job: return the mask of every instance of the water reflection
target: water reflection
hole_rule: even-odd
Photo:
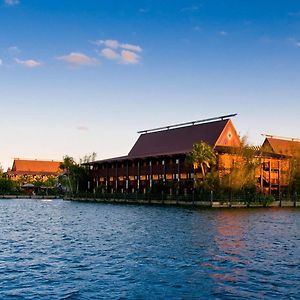
[[[196,210],[176,208],[77,203],[60,201],[44,202],[32,200],[0,201],[0,299],[19,297],[27,299],[117,299],[121,298],[140,299],[230,299],[235,298],[242,299],[257,298],[274,299],[274,297],[296,299],[299,294],[300,271],[299,267],[300,247],[299,239],[300,217],[300,210]]]

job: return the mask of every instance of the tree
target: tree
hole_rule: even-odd
[[[60,166],[64,173],[60,178],[60,183],[67,188],[66,189],[72,193],[75,191],[78,193],[80,191],[87,191],[88,173],[87,168],[82,164],[95,160],[96,154],[95,152],[90,155],[86,155],[82,160],[81,158],[79,164],[76,163],[73,157],[67,155],[63,157],[63,161]]]
[[[200,174],[196,172],[195,174],[194,183],[196,188],[199,188],[203,191],[209,191],[214,190],[218,185],[218,173],[216,169],[216,165],[217,157],[213,149],[205,142],[201,141],[200,143],[193,145],[193,150],[188,154],[187,158],[187,162],[193,165],[195,170],[200,169]]]
[[[0,178],[0,194],[9,194],[13,191],[14,187],[14,183],[9,179],[5,178]]]
[[[60,165],[60,170],[61,168],[64,172],[62,176],[60,176],[60,180],[63,186],[65,186],[67,190],[73,193],[74,189],[73,185],[74,169],[76,164],[74,158],[68,155],[66,155],[63,157],[63,161]]]
[[[256,172],[257,168],[261,163],[261,150],[259,146],[253,146],[248,144],[246,137],[243,137],[241,143],[240,147],[235,148],[230,151],[231,156],[232,160],[232,165],[229,173],[224,176],[221,180],[221,186],[226,189],[234,191],[239,191],[247,189],[250,190],[255,190],[257,181],[256,176]]]
[[[82,158],[80,158],[79,165],[81,165],[85,163],[94,162],[96,158],[97,154],[95,152],[91,152],[93,153],[86,155]]]
[[[202,141],[201,142],[193,145],[193,149],[187,158],[188,162],[192,163],[194,165],[194,169],[201,168],[202,178],[205,179],[207,172],[212,166],[216,164],[216,155],[213,149],[206,143]]]
[[[300,149],[292,149],[292,155],[290,159],[290,163],[289,186],[289,192],[292,194],[296,194],[294,193],[300,194]]]

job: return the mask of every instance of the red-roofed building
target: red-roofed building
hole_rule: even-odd
[[[14,159],[13,165],[11,169],[8,169],[7,173],[6,173],[9,178],[13,180],[18,180],[26,177],[28,180],[28,182],[36,180],[43,181],[47,180],[51,176],[57,177],[62,171],[60,167],[61,162],[57,161],[36,160]]]
[[[300,140],[296,139],[288,138],[279,138],[271,136],[267,136],[264,142],[262,148],[263,146],[264,151],[279,154],[290,156],[296,156],[300,157]]]
[[[300,169],[300,140],[292,138],[276,137],[269,135],[268,134],[262,146],[265,156],[262,161],[262,167],[264,178],[268,180],[270,187],[268,188],[272,191],[273,185],[285,188],[294,180],[293,176],[295,176],[295,171]],[[275,160],[266,156],[267,152],[272,156],[276,155],[282,158]]]
[[[236,147],[240,146],[240,138],[231,120],[225,116],[220,118],[204,121],[198,121],[161,128],[142,131],[137,141],[130,151],[126,156],[119,157],[97,161],[89,164],[91,171],[91,189],[101,186],[111,192],[136,192],[134,191],[144,192],[158,182],[185,182],[188,188],[193,188],[195,170],[192,165],[186,163],[186,155],[191,152],[194,144],[202,141],[208,143],[214,150]],[[218,155],[219,164],[226,167],[227,155]]]
[[[192,151],[193,145],[202,141],[210,145],[217,154],[217,165],[221,177],[225,174],[229,174],[236,159],[238,159],[236,155],[232,154],[232,148],[239,147],[241,143],[240,138],[230,118],[233,115],[223,117],[169,126],[160,128],[141,131],[138,139],[127,155],[93,162],[86,164],[90,167],[91,182],[90,186],[92,190],[99,186],[108,192],[145,192],[153,187],[154,184],[160,182],[169,183],[169,186],[183,184],[188,190],[193,188],[195,172],[193,165],[187,164],[186,159],[187,155]],[[270,148],[265,147],[262,154],[260,151],[258,154],[262,163],[257,169],[256,176],[258,189],[266,193],[279,193],[280,189],[289,185],[289,162],[286,152],[274,151]]]

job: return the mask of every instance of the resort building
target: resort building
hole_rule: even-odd
[[[282,137],[278,137],[270,135],[266,135],[266,138],[262,146],[262,151],[264,152],[264,156],[262,158],[262,163],[261,168],[262,170],[261,185],[264,191],[277,191],[281,189],[286,189],[290,183],[293,171],[298,168],[300,169],[299,163],[300,155],[300,140],[298,139]]]
[[[282,137],[278,137],[270,135],[266,135],[266,138],[262,146],[263,149],[268,152],[273,153],[280,154],[288,156],[293,156],[300,157],[300,139]]]
[[[12,168],[7,170],[6,174],[9,179],[16,181],[31,182],[36,181],[40,181],[44,182],[50,177],[57,177],[62,171],[60,167],[61,162],[57,161],[36,160],[14,159]]]
[[[187,163],[186,157],[192,151],[193,145],[202,141],[210,145],[214,150],[217,155],[217,166],[220,176],[230,173],[234,162],[237,158],[235,154],[232,154],[232,149],[239,147],[241,143],[240,138],[235,128],[231,119],[236,114],[164,127],[141,131],[138,140],[126,156],[107,159],[88,163],[91,178],[90,187],[94,192],[97,187],[107,192],[130,192],[128,193],[136,192],[145,193],[148,191],[153,191],[157,185],[162,184],[169,187],[169,193],[186,193],[194,188],[195,174],[200,171],[195,169],[193,165]],[[258,189],[266,193],[276,192],[280,192],[280,186],[285,186],[289,183],[287,177],[281,169],[288,168],[288,161],[284,154],[278,154],[270,151],[265,153],[259,153],[262,157],[262,163],[257,169],[256,173]]]

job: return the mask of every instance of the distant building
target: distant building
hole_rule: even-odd
[[[12,168],[7,171],[6,175],[11,179],[15,181],[23,179],[22,180],[26,182],[39,181],[46,181],[50,176],[57,177],[62,171],[60,167],[61,162],[57,161],[36,160],[14,159]]]

